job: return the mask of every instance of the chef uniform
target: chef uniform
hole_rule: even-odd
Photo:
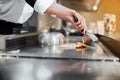
[[[34,10],[41,14],[45,14],[44,13],[51,5],[55,0],[0,0],[0,34],[13,34],[13,29],[17,27],[19,28],[19,27],[21,28],[23,23],[27,21],[32,15],[34,11]]]

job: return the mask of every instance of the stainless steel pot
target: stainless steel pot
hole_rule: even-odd
[[[55,44],[61,44],[65,43],[65,39],[64,35],[58,32],[44,32],[40,34],[38,38],[40,44],[52,45]]]

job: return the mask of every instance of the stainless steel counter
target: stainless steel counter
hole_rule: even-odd
[[[89,61],[71,60],[58,60],[40,59],[3,59],[1,60],[0,61],[0,80],[120,80],[120,64],[117,62],[103,62]]]
[[[7,52],[1,51],[0,56],[0,80],[120,80],[120,64],[118,61],[119,59],[110,52],[102,43],[98,41],[98,42],[95,43],[95,48],[91,47],[84,49],[77,51],[79,50],[75,50],[75,47],[71,47],[69,43],[69,47],[63,48],[62,49],[59,45],[35,46],[30,46],[17,50],[15,50]]]
[[[49,59],[68,59],[83,60],[94,60],[99,61],[97,60],[102,61],[117,61],[120,59],[118,58],[112,54],[109,50],[102,45],[102,43],[98,42],[96,44],[95,42],[95,47],[91,47],[84,49],[80,50],[76,50],[75,47],[71,47],[73,46],[69,44],[68,47],[64,48],[66,47],[62,48],[58,46],[60,45],[54,45],[40,46],[36,46],[32,47],[34,46],[30,47],[30,46],[19,50],[18,52],[16,51],[18,53],[8,52],[4,54],[0,54],[4,56],[6,55],[12,57],[30,58]]]
[[[77,43],[75,42],[78,42],[82,40],[83,39],[79,36],[75,37],[71,36],[73,37],[69,37],[70,42],[67,47],[63,47],[62,49],[59,45],[48,45],[44,46],[46,45],[42,46],[44,45],[36,46],[29,46],[16,50],[5,52],[3,51],[0,55],[4,57],[4,56],[15,57],[33,58],[47,58],[52,59],[50,58],[57,59],[76,59],[83,60],[81,59],[88,60],[104,60],[115,61],[120,59],[118,58],[111,53],[102,43],[98,41],[99,42],[95,42],[95,47],[91,47],[84,49],[79,50],[79,51],[74,48],[76,47],[72,45]]]

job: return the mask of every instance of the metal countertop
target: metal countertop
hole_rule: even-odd
[[[89,48],[82,50],[76,51],[75,48],[71,47],[67,48],[61,48],[57,45],[41,46],[29,46],[22,49],[10,51],[11,52],[4,52],[0,53],[0,80],[120,80],[120,63],[117,61],[115,61],[119,59],[113,55],[102,43],[98,42],[96,43],[95,44],[95,48]]]
[[[5,56],[16,57],[31,58],[47,59],[69,59],[84,60],[97,60],[102,61],[100,60],[105,61],[103,60],[112,61],[117,61],[120,59],[116,57],[99,42],[97,42],[96,44],[95,42],[95,47],[93,47],[95,48],[91,47],[84,49],[80,50],[76,50],[75,47],[61,48],[57,45],[53,45],[41,46],[30,46],[19,50],[13,51],[8,52],[4,54],[0,54],[0,55]]]
[[[38,59],[0,59],[0,80],[120,80],[120,64],[117,62],[103,62],[89,61],[71,60],[60,60]]]

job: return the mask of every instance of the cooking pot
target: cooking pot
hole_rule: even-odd
[[[40,44],[52,45],[57,44],[61,44],[65,43],[65,38],[63,34],[59,32],[44,32],[40,34],[38,38]]]

